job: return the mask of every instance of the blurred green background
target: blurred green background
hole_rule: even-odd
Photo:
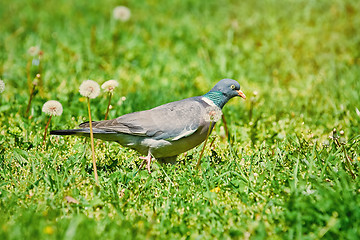
[[[357,207],[360,203],[358,177],[354,180],[345,164],[346,153],[352,160],[351,170],[358,176],[360,115],[360,3],[354,0],[322,0],[316,1],[294,0],[271,0],[237,1],[225,0],[193,1],[189,0],[157,1],[153,0],[125,1],[14,0],[0,2],[0,78],[6,83],[6,90],[0,96],[1,205],[0,232],[1,239],[38,238],[112,238],[116,237],[139,238],[200,238],[313,239],[322,238],[357,239],[360,213]],[[46,148],[41,147],[42,135],[48,118],[40,111],[44,102],[51,99],[60,101],[64,108],[63,115],[53,119],[51,129],[73,128],[87,119],[86,105],[77,90],[83,80],[92,79],[100,84],[112,78],[120,82],[112,100],[111,119],[129,112],[144,110],[169,102],[206,93],[221,78],[232,78],[239,81],[249,100],[232,99],[223,109],[231,135],[229,142],[217,137],[213,150],[208,150],[202,175],[195,173],[193,169],[199,150],[190,151],[189,156],[179,158],[189,164],[162,169],[158,164],[153,176],[142,173],[133,179],[138,154],[113,144],[97,143],[102,188],[98,191],[92,188],[91,166],[88,151],[84,151],[83,139],[51,137]],[[93,120],[103,120],[108,98],[103,94],[92,101]],[[24,116],[29,97],[29,83],[40,71],[42,81],[30,107],[30,118]],[[117,5],[127,6],[131,11],[131,18],[127,22],[116,21],[111,13]],[[37,45],[43,53],[38,67],[27,50]],[[341,137],[345,145],[339,146],[328,136],[334,128],[345,133]],[[70,195],[79,200],[81,206],[65,202],[64,197]],[[214,135],[220,135],[221,122],[214,131]],[[219,194],[210,190],[220,188]],[[118,196],[124,190],[125,197]]]
[[[260,99],[255,109],[254,117],[266,118],[270,114],[278,119],[291,117],[301,119],[314,131],[320,129],[319,134],[323,131],[328,132],[334,127],[348,128],[347,134],[353,135],[359,132],[356,110],[359,106],[359,35],[357,30],[360,25],[356,1],[209,1],[138,1],[134,2],[98,1],[16,1],[2,2],[1,10],[1,75],[8,85],[8,89],[2,97],[10,101],[15,94],[25,95],[29,90],[26,86],[26,64],[28,59],[27,50],[32,46],[39,46],[44,53],[42,60],[44,88],[43,98],[66,99],[70,108],[65,108],[65,114],[74,115],[72,95],[77,93],[77,87],[84,79],[92,79],[101,83],[109,79],[117,79],[121,82],[116,96],[128,96],[129,103],[124,111],[118,109],[114,117],[125,112],[145,109],[167,102],[205,93],[219,80],[226,77],[237,79],[249,97],[257,90]],[[232,101],[229,110],[233,112],[234,119],[241,124],[248,122],[247,116],[250,103],[242,104]],[[133,13],[128,22],[116,22],[112,17],[112,9],[119,4],[126,4]]]

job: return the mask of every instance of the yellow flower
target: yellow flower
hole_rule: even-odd
[[[43,231],[45,231],[43,232],[49,235],[53,234],[54,232],[54,228],[50,226],[46,226]]]
[[[216,187],[213,189],[209,191],[217,193],[220,192],[221,188],[220,190],[220,187]]]

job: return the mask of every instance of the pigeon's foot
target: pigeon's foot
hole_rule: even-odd
[[[143,161],[139,168],[139,170],[142,169],[143,165],[144,167],[145,162],[147,163],[146,166],[147,169],[149,174],[151,174],[150,167],[151,162],[152,158],[150,151],[149,151],[148,155],[145,157],[141,157],[139,158],[144,160]]]

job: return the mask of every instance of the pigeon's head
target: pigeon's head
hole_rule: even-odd
[[[238,96],[244,99],[246,99],[246,97],[244,93],[240,90],[240,85],[237,81],[230,79],[222,79],[207,93],[203,96],[209,99],[216,105],[221,108],[232,98]]]
[[[244,93],[240,90],[240,85],[236,80],[230,79],[222,79],[209,91],[212,92],[220,92],[224,95],[229,99],[230,99],[233,97],[239,96],[244,99],[246,99],[246,97]]]

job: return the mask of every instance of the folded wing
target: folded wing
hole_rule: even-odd
[[[93,122],[93,127],[99,129],[138,136],[151,137],[155,139],[165,139],[169,141],[174,141],[188,136],[192,134],[205,124],[205,121],[203,117],[204,111],[204,104],[198,97],[194,97],[162,105],[158,107],[149,110],[131,113],[124,115],[112,120]],[[89,127],[89,123],[84,123],[79,126],[83,128]]]

